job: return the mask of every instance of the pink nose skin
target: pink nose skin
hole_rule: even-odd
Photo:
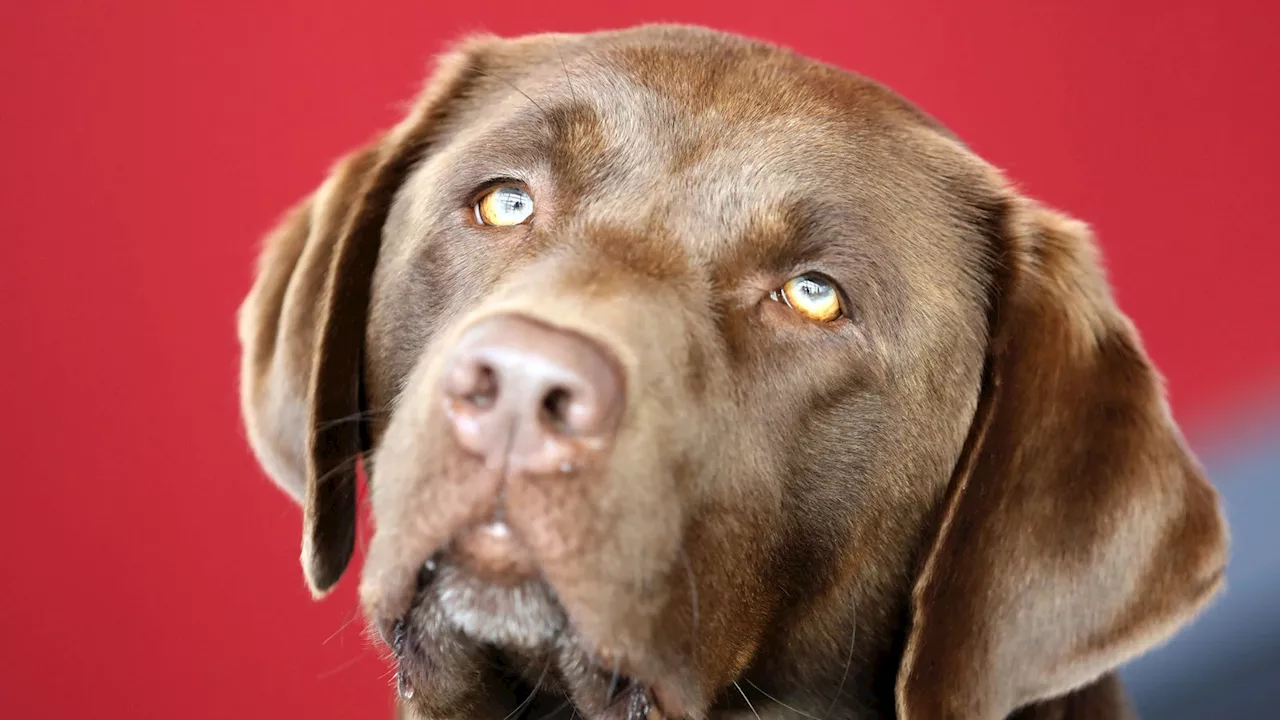
[[[504,315],[483,320],[464,335],[445,369],[443,387],[445,405],[460,447],[483,459],[487,468],[525,475],[570,473],[609,445],[616,432],[625,402],[622,374],[610,355],[594,341],[522,316]]]

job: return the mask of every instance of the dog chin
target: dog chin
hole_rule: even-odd
[[[532,579],[511,585],[497,585],[480,580],[451,565],[440,566],[423,602],[431,603],[447,625],[475,642],[500,648],[524,651],[548,650],[566,626],[566,618],[551,589],[541,581]]]
[[[609,664],[596,653],[582,646],[552,588],[534,577],[510,584],[497,584],[469,573],[464,567],[444,562],[430,564],[430,580],[420,588],[415,608],[409,613],[407,632],[419,633],[418,647],[438,645],[442,638],[428,639],[436,633],[465,638],[464,642],[491,648],[519,666],[511,668],[529,684],[572,701],[580,718],[625,718],[684,717],[683,712],[650,714],[660,708],[654,687],[629,676],[622,660]],[[395,648],[406,649],[396,641]]]

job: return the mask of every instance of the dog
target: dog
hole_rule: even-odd
[[[1135,328],[1114,302],[1087,226],[1023,195],[940,123],[878,83],[766,43],[692,26],[646,26],[600,33],[470,38],[450,47],[404,120],[338,162],[321,186],[287,213],[265,242],[255,280],[238,314],[242,408],[248,442],[267,474],[303,507],[302,569],[317,598],[339,581],[354,554],[358,474],[365,472],[374,527],[360,579],[361,608],[398,669],[398,710],[404,718],[1114,718],[1133,712],[1114,670],[1190,623],[1222,587],[1229,540],[1217,496],[1181,436]]]

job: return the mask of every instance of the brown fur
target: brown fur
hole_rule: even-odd
[[[304,506],[303,569],[317,596],[337,582],[353,554],[357,458],[368,463],[375,531],[360,585],[367,615],[388,639],[402,620],[401,674],[412,691],[405,717],[502,719],[521,706],[528,717],[851,718],[1113,718],[1130,712],[1113,669],[1185,625],[1221,586],[1227,539],[1216,496],[1181,440],[1135,331],[1112,301],[1086,228],[1023,197],[937,123],[880,85],[764,44],[694,28],[648,27],[612,33],[472,39],[446,56],[406,121],[346,159],[268,240],[256,282],[240,313],[243,407],[251,444],[270,475]],[[609,457],[552,482],[487,472],[451,440],[436,392],[449,348],[477,321],[513,312],[577,333],[609,349],[624,373],[628,403]],[[499,503],[536,560],[542,582],[526,592],[559,620],[545,638],[489,645],[420,593],[422,563]],[[813,270],[832,277],[844,291],[847,318],[820,326],[768,298],[786,279]],[[486,181],[501,175],[523,180],[536,200],[535,222],[511,228],[475,227],[467,210]]]

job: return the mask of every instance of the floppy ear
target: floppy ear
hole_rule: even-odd
[[[242,349],[241,406],[251,448],[272,479],[302,505],[304,513],[302,564],[311,590],[319,597],[338,581],[353,553],[357,508],[356,474],[358,457],[368,449],[362,410],[361,366],[371,282],[377,263],[382,232],[392,199],[413,164],[422,158],[452,100],[462,95],[477,71],[478,53],[490,40],[478,37],[442,59],[437,72],[407,118],[370,145],[342,159],[319,189],[293,209],[267,238],[254,284],[238,313],[238,331]]]
[[[1172,420],[1159,379],[1128,319],[1115,307],[1085,226],[1021,198],[1005,202],[1002,232],[998,233],[988,366],[978,410],[912,595],[912,626],[896,686],[899,718],[1003,718],[1022,706],[1078,689],[1167,638],[1205,605],[1222,584],[1228,542],[1217,499]]]

